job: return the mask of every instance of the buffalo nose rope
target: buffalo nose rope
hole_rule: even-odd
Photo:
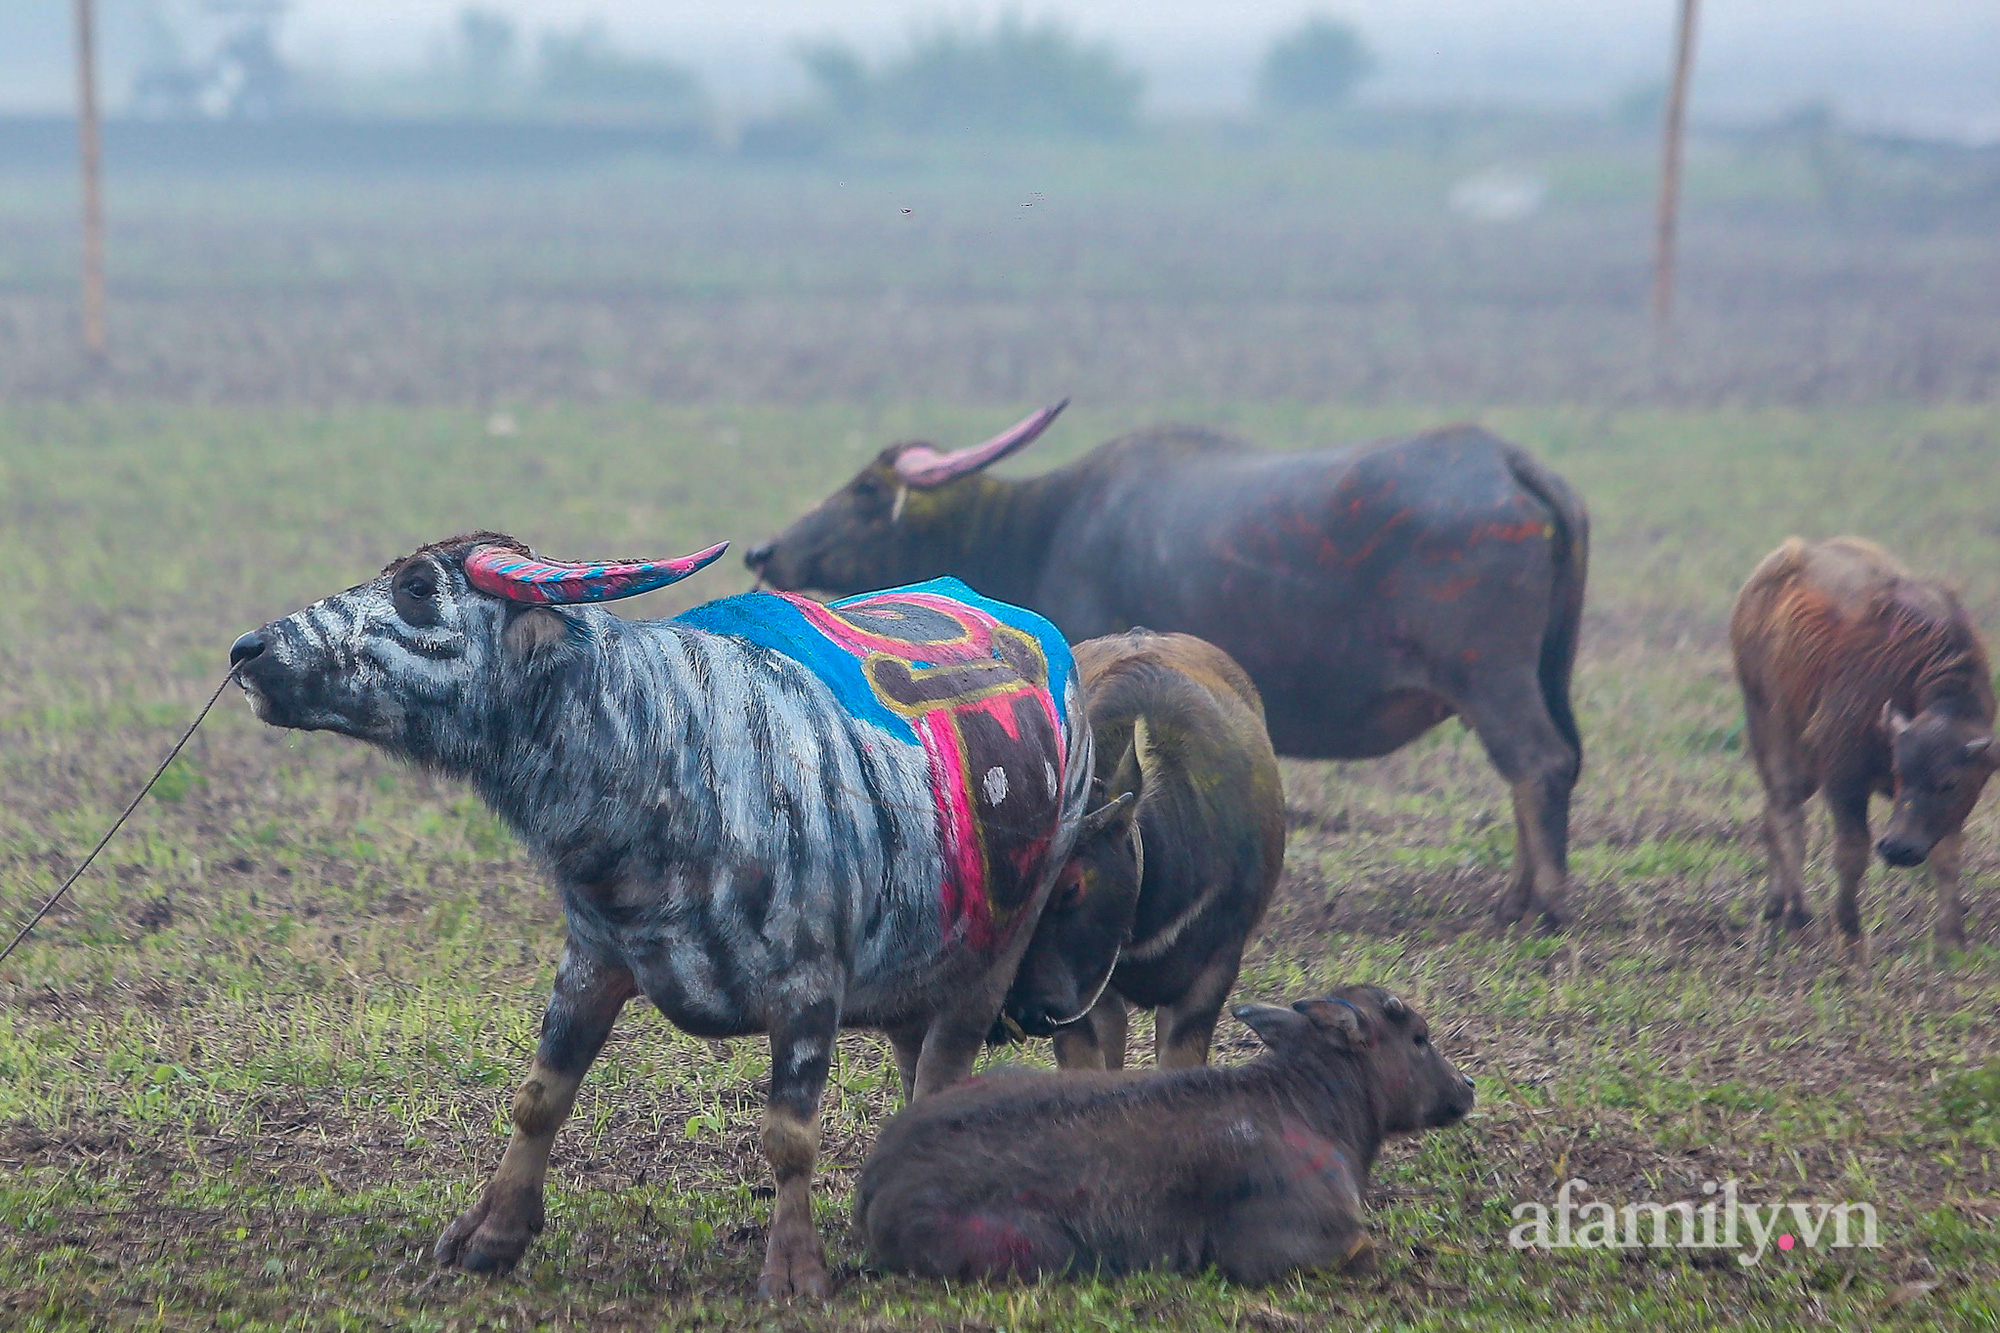
[[[237,674],[233,666],[148,780],[89,853],[56,891],[27,922],[0,953],[0,962],[4,962],[69,890],[95,860],[176,758]]]

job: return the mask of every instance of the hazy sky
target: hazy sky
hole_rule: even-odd
[[[1367,94],[1380,100],[1516,100],[1597,104],[1663,76],[1675,0],[1023,0],[676,0],[479,0],[483,7],[511,14],[525,31],[601,19],[621,42],[693,63],[725,105],[755,108],[799,91],[791,44],[802,36],[839,35],[866,49],[885,49],[927,19],[1003,12],[1059,16],[1086,34],[1110,38],[1149,75],[1149,98],[1161,110],[1218,109],[1245,103],[1256,60],[1272,36],[1312,12],[1332,12],[1356,21],[1381,57],[1382,70]],[[1946,129],[1970,137],[2000,138],[2000,0],[1705,0],[1696,110],[1720,119],[1762,114],[1810,100],[1828,100],[1859,121]],[[294,0],[282,31],[287,52],[305,63],[361,69],[414,65],[435,47],[466,0]],[[48,103],[65,95],[68,0],[0,0],[0,104]],[[206,0],[102,0],[108,65],[135,58],[145,10],[198,14]]]

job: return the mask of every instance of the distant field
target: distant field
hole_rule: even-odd
[[[1925,880],[1873,871],[1865,900],[1880,959],[1867,973],[1844,973],[1818,938],[1759,966],[1752,947],[1763,860],[1721,633],[1735,583],[1783,535],[1862,531],[1961,583],[1981,625],[2000,632],[2000,525],[1992,495],[2000,410],[1990,406],[1471,409],[1472,391],[1435,394],[1444,409],[1209,402],[1199,381],[1143,410],[1083,400],[1037,451],[1039,467],[1178,406],[1279,448],[1362,437],[1473,414],[1549,458],[1592,504],[1595,554],[1578,698],[1588,754],[1575,827],[1577,929],[1562,938],[1489,938],[1483,918],[1510,854],[1504,790],[1456,723],[1381,763],[1285,767],[1293,829],[1285,885],[1241,984],[1244,996],[1285,1000],[1339,981],[1380,980],[1412,998],[1481,1089],[1474,1119],[1386,1154],[1369,1203],[1383,1271],[1244,1291],[1211,1278],[948,1289],[867,1274],[843,1224],[855,1170],[895,1099],[893,1070],[873,1037],[848,1037],[828,1095],[823,1224],[841,1288],[832,1309],[769,1313],[751,1303],[768,1209],[756,1132],[762,1044],[698,1042],[634,1007],[594,1071],[556,1154],[549,1229],[518,1276],[496,1283],[433,1274],[427,1247],[493,1165],[563,931],[557,911],[514,841],[466,791],[398,769],[351,742],[268,731],[229,699],[68,905],[0,973],[0,1326],[31,1328],[1245,1329],[1432,1328],[1992,1327],[2000,1281],[2000,819],[1987,801],[1968,839],[1969,951],[1934,961]],[[1035,362],[1018,388],[904,394],[903,369],[846,404],[664,407],[624,395],[546,408],[510,399],[516,433],[491,433],[486,405],[205,406],[133,400],[155,372],[134,361],[107,402],[11,404],[0,418],[0,913],[19,921],[89,845],[214,682],[237,632],[363,578],[422,541],[476,525],[510,529],[554,555],[662,553],[768,533],[893,438],[972,439],[1058,388]],[[1673,1251],[1525,1256],[1508,1247],[1509,1209],[1575,1176],[1611,1202],[1698,1200],[1701,1181],[1739,1178],[1746,1199],[1873,1203],[1882,1249],[1770,1253],[1756,1266]],[[438,356],[419,302],[408,325],[355,324],[374,357]],[[636,608],[657,615],[748,583],[733,562]],[[209,353],[159,342],[161,383]],[[159,309],[210,310],[213,274]]]
[[[934,401],[1004,405],[1059,395],[1150,410],[1191,401],[1739,404],[1991,401],[1999,391],[2000,153],[1886,146],[1809,132],[1698,141],[1693,149],[1677,332],[1663,348],[1644,310],[1651,259],[1652,137],[1581,124],[1410,122],[1316,141],[1248,129],[1163,132],[1129,143],[1078,147],[862,145],[827,161],[779,164],[704,157],[519,174],[298,172],[286,175],[114,173],[109,186],[113,359],[102,384],[78,378],[72,182],[0,167],[0,401],[107,393],[124,400],[324,405],[654,400],[802,405]],[[1497,167],[1545,179],[1547,208],[1517,224],[1474,223],[1446,208],[1454,184]]]

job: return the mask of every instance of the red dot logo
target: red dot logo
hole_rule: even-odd
[[[1795,1242],[1794,1237],[1789,1234],[1782,1234],[1778,1239],[1778,1245],[1781,1250],[1788,1252],[1794,1248]]]

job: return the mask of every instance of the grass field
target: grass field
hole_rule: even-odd
[[[827,1097],[822,1220],[840,1288],[832,1308],[771,1312],[751,1303],[768,1205],[756,1135],[762,1044],[700,1042],[633,1007],[595,1069],[556,1153],[549,1229],[519,1273],[498,1283],[434,1273],[427,1247],[495,1162],[563,930],[553,900],[509,835],[466,792],[399,769],[350,741],[269,731],[229,699],[73,897],[0,972],[0,1326],[27,1328],[605,1328],[1126,1329],[1913,1327],[1995,1328],[2000,1274],[2000,821],[1987,801],[1968,841],[1969,950],[1932,958],[1926,881],[1874,871],[1865,895],[1878,961],[1855,973],[1812,937],[1759,964],[1753,942],[1763,854],[1721,636],[1729,598],[1749,565],[1787,533],[1864,532],[1960,583],[1979,623],[2000,630],[2000,527],[1991,489],[2000,409],[1945,406],[1742,410],[1318,407],[1250,400],[1187,407],[1277,448],[1361,437],[1474,414],[1550,459],[1590,500],[1595,527],[1591,603],[1577,689],[1588,755],[1575,818],[1576,929],[1561,937],[1490,937],[1482,917],[1511,853],[1504,791],[1457,723],[1376,764],[1285,766],[1293,828],[1285,883],[1241,983],[1245,997],[1289,999],[1334,982],[1379,980],[1413,999],[1481,1091],[1472,1120],[1388,1152],[1369,1201],[1382,1272],[1243,1291],[1211,1278],[946,1289],[867,1273],[844,1225],[853,1174],[894,1100],[894,1072],[872,1036],[847,1037]],[[511,529],[554,555],[665,553],[767,533],[892,438],[966,439],[997,424],[995,410],[940,403],[678,408],[617,398],[516,411],[518,434],[491,434],[484,408],[16,402],[0,414],[0,754],[0,910],[19,921],[91,843],[214,683],[236,633],[371,573],[421,541],[476,525]],[[1737,1178],[1746,1199],[1872,1203],[1882,1248],[1772,1252],[1749,1267],[1720,1252],[1518,1253],[1507,1244],[1513,1204],[1551,1201],[1572,1176],[1613,1202],[1701,1200],[1701,1182]],[[1049,463],[1152,415],[1080,404],[1038,451]],[[636,608],[660,615],[747,582],[732,563]]]

